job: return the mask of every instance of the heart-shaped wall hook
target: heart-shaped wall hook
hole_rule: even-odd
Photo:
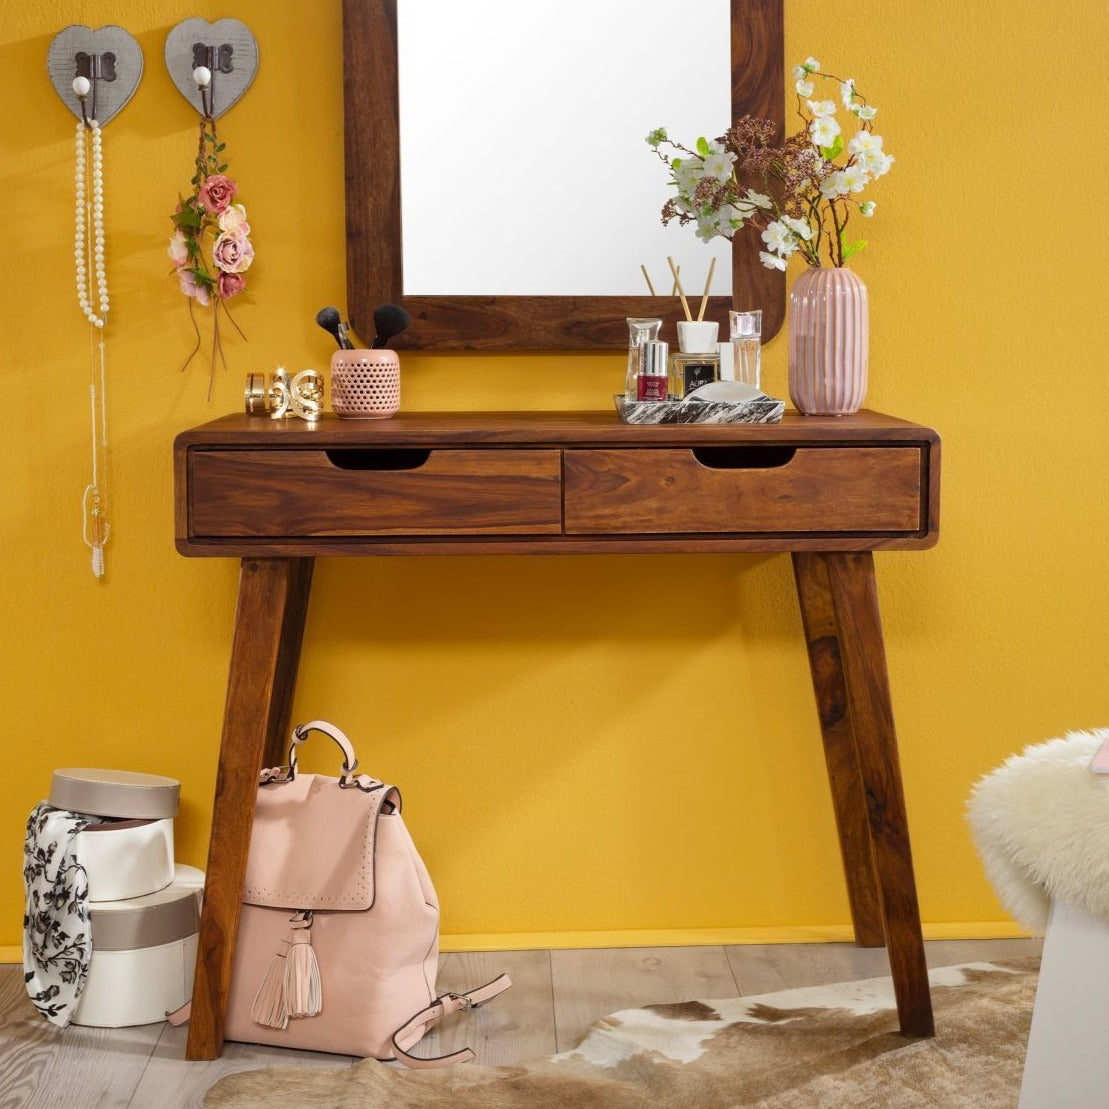
[[[99,57],[101,75],[95,82],[86,99],[86,111],[89,119],[96,118],[101,126],[106,125],[132,97],[142,76],[143,56],[141,48],[135,38],[123,28],[115,25],[106,25],[95,30],[83,25],[70,25],[56,35],[48,48],[47,69],[53,86],[65,105],[78,119],[82,119],[81,103],[71,87],[77,76],[90,76],[92,60]]]
[[[166,65],[175,86],[198,112],[218,118],[239,100],[253,80],[258,68],[259,56],[258,45],[251,31],[241,21],[227,18],[210,23],[200,18],[190,18],[176,25],[167,36],[165,48]],[[193,73],[197,67],[207,68],[211,74],[208,90],[210,109],[208,113]]]

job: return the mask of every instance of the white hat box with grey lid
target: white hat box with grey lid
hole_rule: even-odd
[[[159,891],[140,897],[97,903],[90,906],[93,955],[86,982],[72,1020],[73,1024],[97,1027],[121,1027],[160,1022],[191,998],[196,954],[200,901],[205,875],[198,868],[178,866],[170,884]]]
[[[91,902],[117,901],[143,896],[168,887],[174,879],[174,818],[178,805],[180,786],[176,779],[127,771],[84,768],[68,768],[54,771],[49,803],[56,808],[106,818],[104,822],[91,824],[81,833],[79,851],[87,872]]]

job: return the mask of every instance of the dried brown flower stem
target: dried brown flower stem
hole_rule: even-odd
[[[834,238],[829,231],[829,254],[835,266],[843,266],[843,234],[847,220],[846,212],[841,223],[839,216],[839,205],[836,200],[831,199],[828,206],[831,213],[834,227],[836,232]]]
[[[803,127],[799,133],[783,138],[782,127],[768,120],[744,115],[713,142],[733,157],[732,175],[725,181],[700,175],[691,191],[672,198],[662,208],[663,225],[675,219],[683,226],[716,216],[733,206],[742,213],[740,222],[765,233],[772,222],[783,218],[804,221],[812,231],[807,240],[794,230],[793,248],[810,266],[819,267],[825,255],[831,264],[840,268],[865,242],[848,246],[844,240],[854,200],[836,188],[823,192],[827,179],[858,164],[851,148],[840,165],[836,161],[844,150],[844,140],[839,130],[830,148],[814,145],[812,121],[805,114],[804,105],[824,102],[797,93],[796,109]],[[671,139],[661,127],[648,138],[660,160],[669,167],[678,183],[677,159],[663,152],[659,145],[664,144],[680,156],[680,161],[703,158],[703,140],[698,140],[698,152]],[[870,120],[859,115],[868,101],[841,77],[818,70],[806,71],[805,81],[811,76],[836,82],[846,106],[856,118],[860,131],[872,131]],[[770,204],[752,212],[749,198],[753,192],[768,195]],[[725,221],[710,229],[710,233],[731,240],[735,231]]]
[[[226,300],[221,300],[221,305],[228,319],[234,327],[242,339],[246,340],[245,334],[234,319],[228,308]]]
[[[192,298],[188,298],[188,305],[190,320],[194,328],[196,338],[196,342],[194,347],[179,368],[179,372],[183,372],[198,352],[201,345],[201,338],[198,326],[195,317]]]

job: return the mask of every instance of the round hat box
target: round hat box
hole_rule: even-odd
[[[178,806],[180,786],[176,779],[126,771],[85,768],[68,768],[54,771],[49,803],[59,809],[105,818],[104,822],[92,823],[79,834],[76,849],[88,875],[90,901],[96,902],[113,901],[143,896],[166,887],[174,880],[174,818]]]
[[[81,813],[126,819],[152,819],[173,818],[177,813],[181,785],[177,780],[162,776],[128,771],[90,768],[65,768],[54,770],[49,803],[56,808]]]
[[[160,1022],[191,999],[196,955],[200,903],[205,875],[197,867],[178,866],[170,885],[154,893],[129,899],[98,903],[90,907],[93,954],[87,979],[71,1021],[75,1024],[96,1027],[121,1027]]]
[[[110,902],[141,897],[167,887],[174,879],[174,824],[172,819],[112,821],[88,825],[77,837],[76,850],[85,867],[88,881],[90,902]]]

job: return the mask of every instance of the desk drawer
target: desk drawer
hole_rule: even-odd
[[[922,494],[921,447],[911,444],[885,447],[797,447],[766,445],[685,449],[566,450],[564,505],[566,534],[636,534],[851,532],[917,532],[925,528],[926,508]]]
[[[190,537],[282,537],[394,535],[417,536],[508,534],[558,534],[561,530],[560,452],[554,449],[340,449],[328,450],[190,450],[188,463]]]

